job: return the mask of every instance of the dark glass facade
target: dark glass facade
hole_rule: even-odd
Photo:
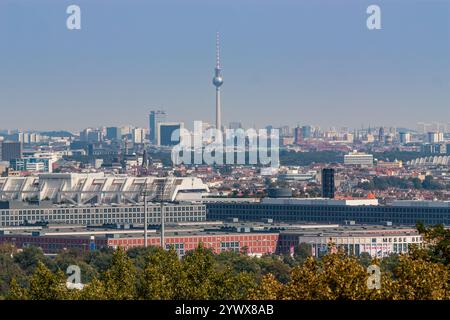
[[[160,127],[160,144],[164,146],[167,146],[176,145],[180,143],[180,136],[179,138],[180,132],[178,131],[173,140],[172,139],[172,135],[176,130],[180,130],[180,126],[179,124],[175,125],[166,125],[161,124]]]
[[[330,168],[324,168],[322,171],[322,196],[325,198],[334,198],[335,189],[334,178],[334,169]]]
[[[398,225],[414,225],[419,221],[428,224],[439,224],[450,225],[450,207],[437,207],[385,206],[381,205],[375,206],[367,206],[361,205],[357,206],[341,205],[319,205],[285,204],[243,203],[207,203],[207,220],[228,220],[234,218],[244,221],[261,221],[265,219],[273,219],[274,222],[281,222],[292,223],[296,222],[331,223],[337,223],[341,224],[347,221],[354,221],[358,224],[379,224],[388,221]]]

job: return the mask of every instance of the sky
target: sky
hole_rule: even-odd
[[[416,128],[416,122],[435,122],[450,123],[450,0],[222,0],[39,0],[0,0],[0,129],[70,130],[75,131],[88,127],[133,125],[147,128],[149,110],[164,109],[172,121],[182,121],[191,128],[195,119],[214,123],[215,89],[211,82],[214,72],[216,31],[221,33],[221,54],[224,82],[222,89],[222,122],[240,121],[247,127],[312,124],[327,128],[332,127],[391,126]],[[66,9],[71,3],[81,7],[81,30],[68,30],[66,26]],[[381,7],[381,30],[368,30],[366,9],[372,3]]]

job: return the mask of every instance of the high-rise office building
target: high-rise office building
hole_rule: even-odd
[[[156,144],[158,143],[158,139],[157,132],[158,123],[163,122],[165,122],[167,118],[167,115],[165,111],[159,110],[155,110],[157,111],[151,111],[149,115],[149,139],[152,144]]]
[[[287,136],[292,136],[292,132],[290,127],[287,125],[283,126],[278,129],[280,130],[279,132],[280,136],[284,137]]]
[[[427,135],[427,141],[430,143],[439,143],[444,141],[444,136],[442,132],[428,132]]]
[[[28,144],[39,143],[41,139],[40,134],[36,133],[28,132],[18,132],[14,134],[12,138],[14,142],[20,142],[24,144]]]
[[[389,134],[385,135],[384,143],[387,145],[391,145],[394,141],[394,136],[392,134]]]
[[[138,144],[143,144],[145,140],[145,130],[142,128],[134,128],[132,131],[132,139],[133,143]]]
[[[295,128],[294,129],[294,143],[297,144],[301,144],[303,140],[303,136],[302,129],[301,127],[297,127]]]
[[[384,127],[380,127],[379,130],[378,137],[378,141],[381,145],[382,144],[385,142],[385,134]]]
[[[161,146],[169,146],[176,145],[180,143],[180,130],[184,127],[183,123],[173,122],[160,122],[162,123],[158,123],[157,130],[157,137],[158,139],[157,144]]]
[[[334,169],[332,168],[324,168],[322,171],[322,196],[325,198],[334,198],[335,189],[334,178]]]
[[[87,128],[82,131],[81,130],[79,135],[80,137],[80,141],[87,142],[88,140],[88,135],[91,130],[92,132],[92,129],[91,128]]]
[[[107,128],[106,129],[106,138],[109,140],[121,140],[122,135],[122,131],[121,128],[117,127],[109,127]]]
[[[99,130],[91,130],[93,131],[89,131],[87,135],[87,141],[90,143],[99,143],[103,141],[103,132]]]
[[[310,138],[312,134],[312,130],[311,126],[307,125],[303,126],[302,126],[301,130],[302,132],[302,136],[305,140],[306,139]]]
[[[407,132],[400,132],[399,135],[399,139],[401,144],[407,144],[411,142],[411,134]]]
[[[22,158],[22,152],[23,152],[22,148],[22,144],[21,142],[9,141],[5,141],[1,143],[1,160],[4,161],[9,161],[14,159],[18,159]]]

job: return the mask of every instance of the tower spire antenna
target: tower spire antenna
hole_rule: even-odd
[[[219,69],[220,69],[220,33],[218,32],[216,32],[216,68]]]

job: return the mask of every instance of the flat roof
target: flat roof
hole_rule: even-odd
[[[308,237],[366,237],[377,236],[402,235],[410,234],[419,235],[418,230],[412,227],[402,226],[367,225],[342,225],[337,228],[327,228],[305,229],[301,230],[297,229],[289,230],[285,230],[281,231],[281,234],[285,234]]]
[[[406,226],[367,225],[309,224],[264,223],[253,222],[255,223],[235,223],[213,222],[208,224],[168,225],[165,231],[165,237],[171,237],[182,236],[186,237],[195,236],[225,236],[240,235],[273,234],[292,235],[310,237],[325,236],[329,237],[344,236],[348,237],[369,236],[380,236],[398,234],[418,234],[417,229]],[[144,235],[143,227],[127,229],[121,229],[101,227],[66,226],[53,226],[49,228],[42,227],[41,229],[21,227],[20,229],[4,228],[5,236],[32,236],[33,234],[37,237],[68,238],[80,238],[85,239],[93,236],[97,239],[110,237],[119,238],[142,238]],[[152,228],[147,230],[150,237],[160,236],[160,232],[159,228]]]

